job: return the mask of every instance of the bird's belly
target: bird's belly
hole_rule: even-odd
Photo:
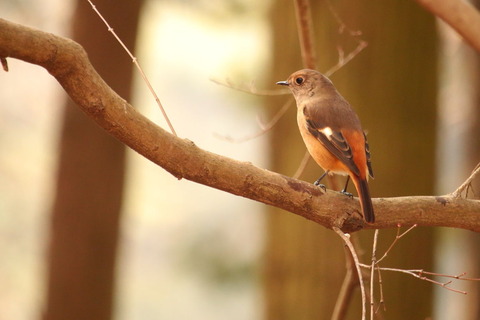
[[[348,168],[337,158],[329,151],[324,147],[322,143],[309,133],[307,129],[301,130],[301,134],[305,144],[310,154],[317,164],[325,170],[334,173],[342,175],[348,175]]]

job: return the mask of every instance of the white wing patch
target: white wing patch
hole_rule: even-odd
[[[325,135],[330,140],[331,140],[331,136],[333,133],[332,129],[329,127],[325,127],[319,130],[319,131]]]

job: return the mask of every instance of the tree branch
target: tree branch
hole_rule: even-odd
[[[480,14],[470,2],[462,0],[415,0],[433,14],[441,19],[448,24],[454,29],[478,52],[480,52]]]
[[[378,218],[374,225],[364,225],[357,199],[351,199],[337,192],[329,191],[325,193],[319,188],[309,183],[256,167],[249,163],[238,161],[200,149],[191,141],[176,137],[156,125],[139,113],[107,85],[91,65],[83,48],[74,41],[16,24],[0,19],[0,58],[15,58],[44,67],[62,86],[69,95],[87,115],[94,120],[106,131],[145,157],[163,168],[179,179],[183,178],[286,210],[318,223],[328,228],[338,227],[344,232],[351,232],[364,228],[392,228],[398,225],[443,226],[480,231],[480,201],[447,196],[441,197],[426,196],[374,199],[373,202]]]
[[[295,0],[294,2],[296,14],[296,18],[298,30],[300,46],[303,61],[305,68],[316,69],[316,57],[314,44],[313,27],[309,0]]]
[[[466,193],[468,193],[468,189],[471,185],[472,181],[479,175],[480,175],[480,162],[475,168],[472,173],[463,184],[454,191],[451,195],[454,197],[460,197],[463,191],[467,190]],[[464,196],[467,197],[467,196],[468,195]]]

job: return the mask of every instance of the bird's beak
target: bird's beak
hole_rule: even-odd
[[[289,85],[288,81],[280,81],[275,83],[278,85],[287,86],[289,86]]]

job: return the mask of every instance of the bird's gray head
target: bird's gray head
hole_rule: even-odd
[[[331,81],[325,76],[319,72],[315,70],[307,69],[303,69],[292,73],[286,81],[280,81],[275,84],[280,85],[288,86],[292,92],[296,100],[301,97],[305,99],[310,97],[317,96],[327,95],[336,93],[336,90]]]

